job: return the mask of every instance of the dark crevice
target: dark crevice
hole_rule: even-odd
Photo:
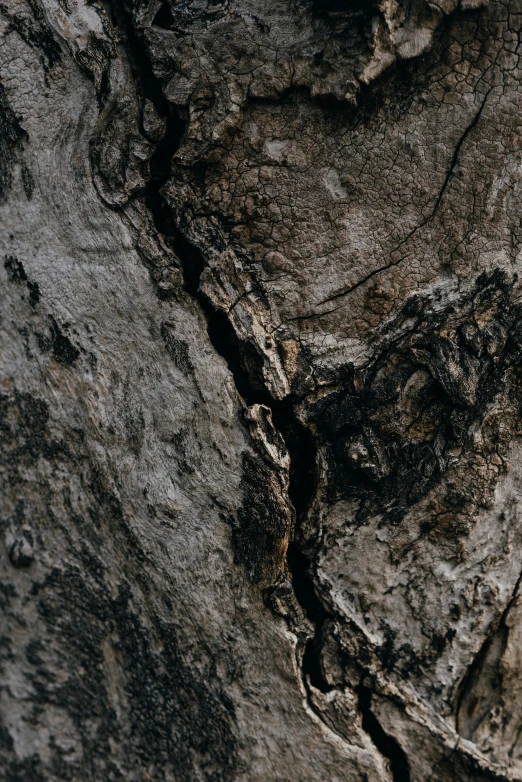
[[[206,316],[208,334],[211,342],[217,353],[224,358],[231,373],[237,390],[247,405],[264,404],[271,408],[273,424],[284,440],[290,457],[288,496],[296,512],[296,526],[293,540],[288,547],[287,562],[295,597],[314,628],[313,635],[307,640],[301,662],[301,673],[309,704],[313,708],[309,690],[309,684],[325,694],[333,688],[325,681],[320,662],[324,626],[330,617],[318,596],[311,573],[312,561],[302,552],[300,528],[316,493],[317,481],[316,455],[317,449],[312,433],[298,418],[295,411],[295,401],[290,398],[282,401],[273,399],[266,389],[254,364],[256,356],[248,356],[248,345],[240,343],[226,314],[214,309],[199,289],[199,278],[203,265],[203,259],[197,255],[182,253],[177,254],[184,260],[185,290],[199,302]]]
[[[390,771],[395,782],[410,782],[410,769],[406,754],[395,738],[385,733],[379,721],[371,709],[372,695],[372,688],[363,681],[358,689],[358,705],[362,718],[362,727],[367,732],[378,751],[389,761]]]
[[[329,692],[333,689],[325,680],[320,664],[321,642],[321,634],[316,631],[316,633],[313,638],[309,639],[306,645],[302,660],[301,667],[303,679],[306,687],[308,682],[316,689],[325,694]]]
[[[170,30],[173,26],[174,20],[169,2],[163,2],[155,16],[153,21],[153,25],[161,28],[166,30]]]
[[[296,514],[296,526],[293,540],[288,547],[287,558],[287,565],[296,599],[314,629],[313,634],[306,642],[301,662],[301,674],[309,705],[313,710],[313,704],[309,688],[310,685],[324,694],[333,690],[325,679],[321,665],[321,657],[324,629],[331,616],[318,595],[313,576],[313,553],[304,553],[301,527],[316,493],[318,481],[317,468],[317,446],[312,433],[296,416],[294,406],[291,402],[272,403],[273,422],[285,441],[290,458],[289,481],[288,493]]]
[[[289,570],[292,574],[294,591],[298,601],[305,613],[307,617],[314,625],[318,625],[327,619],[327,613],[323,605],[317,596],[312,579],[309,573],[310,562],[300,550],[295,541],[289,546],[288,557]]]
[[[301,664],[303,683],[308,694],[308,683],[323,693],[329,692],[332,688],[325,680],[320,663],[323,629],[329,617],[329,614],[319,599],[310,573],[311,563],[299,548],[298,544],[294,541],[289,547],[287,561],[289,570],[292,576],[292,584],[297,601],[314,627],[314,635],[307,641],[304,651]]]
[[[317,470],[316,466],[317,448],[315,440],[312,433],[296,416],[293,404],[285,402],[279,403],[273,402],[272,406],[273,422],[282,435],[288,450],[290,458],[289,485],[289,496],[295,510],[298,525],[307,513],[316,491],[317,483]]]
[[[317,448],[312,432],[298,420],[295,410],[296,400],[288,399],[281,401],[273,399],[255,373],[248,373],[248,364],[245,360],[245,344],[240,342],[226,314],[213,308],[199,288],[199,281],[205,262],[199,251],[182,238],[176,249],[184,270],[185,290],[199,302],[206,317],[209,338],[217,353],[224,358],[233,377],[237,389],[247,405],[264,404],[271,408],[273,424],[284,439],[290,458],[289,481],[289,496],[296,513],[296,525],[294,537],[288,548],[287,563],[296,599],[313,627],[313,634],[306,642],[301,661],[301,674],[309,708],[314,709],[310,686],[325,694],[334,688],[326,681],[321,665],[324,628],[333,617],[318,596],[313,576],[313,552],[304,554],[301,527],[316,493],[318,479],[316,458]],[[359,692],[359,706],[362,716],[362,727],[369,735],[376,748],[389,762],[394,782],[410,782],[410,772],[406,755],[395,738],[387,735],[371,710],[371,690],[361,685]]]
[[[156,77],[143,39],[136,31],[133,23],[131,11],[127,7],[125,0],[114,0],[106,3],[106,10],[114,25],[123,36],[123,42],[126,46],[127,57],[132,74],[141,96],[151,101],[160,115],[167,118],[173,109],[163,94],[160,78]]]
[[[158,143],[150,160],[150,175],[145,190],[145,202],[151,213],[156,228],[163,236],[176,238],[179,232],[173,219],[172,212],[161,192],[162,188],[168,180],[171,174],[171,165],[173,156],[179,146],[185,130],[185,123],[176,111],[170,111],[166,118],[166,123],[164,136]]]
[[[207,330],[210,341],[217,353],[224,358],[231,373],[237,390],[247,405],[262,404],[272,407],[273,400],[264,388],[259,357],[253,346],[241,343],[236,334],[226,314],[222,311],[215,309],[204,295],[198,291],[194,296],[201,306],[207,320]],[[190,270],[188,276],[185,272],[185,279],[190,280]],[[186,284],[186,291],[190,291]]]
[[[151,213],[155,226],[160,233],[167,237],[176,237],[179,232],[172,218],[172,213],[160,191],[170,176],[172,159],[180,144],[185,130],[186,124],[176,107],[165,98],[160,80],[154,73],[144,40],[135,30],[131,14],[127,9],[124,0],[118,0],[110,5],[113,21],[124,34],[127,45],[128,57],[132,73],[142,99],[149,100],[155,108],[157,113],[165,122],[165,133],[157,144],[149,162],[150,173],[145,190],[145,202]]]
[[[183,237],[177,239],[175,246],[184,271],[185,289],[200,305],[206,317],[208,335],[215,350],[225,360],[233,378],[237,390],[247,405],[264,404],[271,408],[273,425],[284,439],[290,458],[288,495],[296,513],[296,526],[293,540],[288,547],[287,564],[296,598],[308,619],[314,627],[314,634],[306,643],[301,662],[301,672],[310,707],[313,708],[309,692],[309,684],[325,694],[332,689],[325,680],[320,662],[324,626],[330,617],[318,596],[311,573],[312,561],[301,550],[300,526],[306,515],[316,493],[317,481],[316,455],[317,447],[311,431],[299,421],[295,411],[295,399],[276,400],[270,395],[262,381],[258,358],[254,349],[239,341],[233,327],[225,313],[214,308],[199,288],[200,277],[204,267],[204,260],[200,252]]]
[[[333,690],[325,679],[321,666],[321,656],[325,629],[332,616],[319,597],[313,574],[314,549],[305,551],[301,528],[317,490],[317,447],[312,431],[298,419],[295,406],[300,400],[290,396],[283,401],[273,399],[267,389],[262,376],[262,360],[254,345],[240,341],[226,313],[215,308],[200,289],[200,280],[205,264],[202,252],[188,240],[176,223],[172,209],[162,194],[162,189],[171,175],[172,160],[182,140],[187,125],[176,107],[168,102],[163,93],[160,80],[155,76],[143,39],[134,29],[132,17],[123,0],[116,0],[110,7],[114,21],[124,33],[132,71],[142,97],[152,102],[158,113],[165,121],[165,131],[150,160],[150,175],[145,188],[144,199],[156,228],[175,252],[182,267],[185,291],[199,304],[206,318],[209,338],[216,352],[225,360],[234,380],[237,390],[247,405],[262,404],[271,407],[273,424],[284,439],[290,458],[289,481],[289,498],[295,509],[296,521],[294,537],[288,548],[287,563],[296,599],[315,631],[307,641],[302,655],[301,672],[310,708],[314,710],[310,686],[324,693]],[[390,762],[391,771],[396,782],[409,782],[410,776],[406,756],[395,739],[386,735],[371,709],[371,691],[362,685],[359,694],[359,707],[363,716],[362,724],[377,748]],[[171,23],[170,4],[163,3],[152,23],[167,29]]]
[[[206,317],[209,337],[214,348],[225,360],[234,378],[236,387],[248,406],[256,403],[271,406],[274,424],[284,438],[291,457],[290,480],[290,498],[295,507],[297,516],[301,517],[307,510],[315,491],[315,462],[316,448],[312,434],[296,417],[294,407],[295,400],[289,399],[282,401],[274,400],[267,390],[262,378],[260,357],[254,347],[239,341],[226,313],[214,308],[200,289],[199,285],[205,262],[202,252],[187,239],[177,225],[171,208],[161,192],[171,174],[171,165],[174,154],[179,148],[186,126],[176,107],[165,98],[159,78],[155,76],[145,43],[134,28],[132,17],[123,0],[117,0],[111,7],[114,21],[125,34],[132,72],[143,97],[151,101],[166,124],[164,136],[158,143],[150,160],[150,175],[145,188],[145,203],[149,209],[158,232],[168,239],[182,266],[185,291],[199,303]],[[168,25],[171,13],[170,4],[166,2],[160,7],[153,23],[159,26]]]
[[[184,289],[191,296],[196,299],[203,298],[199,288],[200,280],[204,267],[205,261],[201,252],[183,236],[179,230],[173,236],[177,254],[183,267]]]

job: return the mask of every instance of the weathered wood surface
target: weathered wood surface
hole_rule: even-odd
[[[4,0],[0,7],[0,478],[0,769],[5,782],[190,780],[381,781],[522,780],[521,413],[522,121],[521,2],[301,0],[186,0]]]

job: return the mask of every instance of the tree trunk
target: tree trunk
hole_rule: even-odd
[[[439,782],[522,779],[522,429],[522,289],[522,126],[521,1],[441,0],[298,0],[5,0],[0,6],[0,203],[2,244],[0,330],[0,536],[0,775],[6,782],[235,780]]]

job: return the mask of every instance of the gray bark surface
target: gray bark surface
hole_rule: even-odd
[[[469,782],[522,779],[522,428],[522,319],[520,271],[522,267],[522,1],[371,0],[3,0],[0,9],[0,777],[8,782],[195,780]]]

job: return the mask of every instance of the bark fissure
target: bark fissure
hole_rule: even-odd
[[[470,122],[460,137],[455,147],[453,155],[448,170],[434,206],[432,213],[429,219],[433,218],[437,213],[448,186],[450,182],[457,164],[461,150],[466,140],[473,129],[477,126],[486,104],[488,98],[493,88],[490,88],[486,93],[482,102],[479,108]]]
[[[368,733],[376,747],[383,756],[388,759],[390,769],[394,782],[410,782],[410,770],[407,756],[397,740],[385,732],[372,709],[372,688],[363,679],[359,687],[358,698],[358,706],[362,716],[362,727]]]
[[[171,173],[171,163],[183,136],[185,124],[176,109],[158,94],[159,80],[152,76],[152,69],[143,44],[134,33],[134,48],[142,53],[134,62],[143,66],[139,82],[146,98],[152,101],[159,114],[166,119],[165,134],[156,147],[150,161],[150,177],[146,184],[144,198],[158,232],[171,242],[182,267],[185,291],[199,304],[206,318],[208,336],[216,352],[225,360],[234,380],[236,389],[247,405],[262,404],[271,408],[275,428],[283,436],[290,458],[288,495],[296,514],[296,527],[287,552],[287,565],[296,599],[313,628],[313,632],[306,642],[300,656],[301,676],[309,707],[315,712],[310,686],[325,694],[334,689],[326,682],[321,667],[322,634],[326,623],[333,618],[319,597],[311,571],[313,567],[313,555],[305,555],[301,549],[300,528],[315,494],[317,484],[316,465],[317,447],[311,432],[297,417],[295,410],[296,399],[277,400],[265,389],[253,384],[243,366],[240,343],[226,314],[214,307],[198,286],[205,262],[200,250],[184,236],[177,226],[172,210],[161,192]],[[406,782],[409,777],[399,776],[392,770],[396,767],[403,769],[399,746],[393,739],[379,740],[385,735],[376,718],[368,709],[363,709],[364,698],[359,700],[363,729],[367,732],[378,751],[388,760],[396,781]]]
[[[136,30],[131,13],[127,6],[126,0],[114,0],[108,6],[110,16],[113,20],[115,26],[123,38],[126,56],[130,66],[132,75],[142,97],[151,101],[160,115],[166,118],[172,113],[172,107],[165,97],[162,90],[161,81],[154,73],[153,66],[147,51],[145,42]]]
[[[290,458],[288,495],[296,514],[296,526],[289,546],[286,560],[295,598],[314,629],[299,653],[301,676],[309,707],[322,719],[320,712],[315,708],[312,687],[325,695],[335,689],[326,681],[322,668],[321,659],[325,628],[334,619],[344,620],[330,611],[320,597],[313,575],[314,552],[302,548],[301,527],[314,496],[317,485],[316,464],[317,444],[309,428],[299,421],[295,408],[300,399],[275,400],[264,384],[254,383],[246,368],[243,353],[245,346],[240,342],[226,313],[214,307],[200,288],[200,279],[205,266],[203,254],[178,227],[173,210],[161,192],[170,177],[172,160],[181,143],[186,125],[177,109],[164,98],[159,80],[154,76],[144,43],[133,33],[133,50],[141,52],[134,60],[134,66],[142,69],[138,81],[145,98],[149,99],[166,122],[165,132],[150,160],[150,176],[145,186],[144,201],[152,216],[155,227],[175,251],[183,271],[184,289],[198,304],[205,315],[209,339],[217,353],[225,360],[234,380],[236,388],[246,405],[264,404],[271,409],[275,428],[284,439]],[[386,759],[395,782],[410,782],[409,761],[398,741],[386,733],[371,707],[372,690],[364,684],[366,675],[363,671],[357,702],[362,727],[379,753]],[[478,121],[486,102],[487,95],[479,111],[459,141],[447,176],[431,216],[435,216],[466,137]],[[397,265],[393,262],[372,272],[350,288],[326,299],[322,304],[342,297],[355,290],[379,273]]]

